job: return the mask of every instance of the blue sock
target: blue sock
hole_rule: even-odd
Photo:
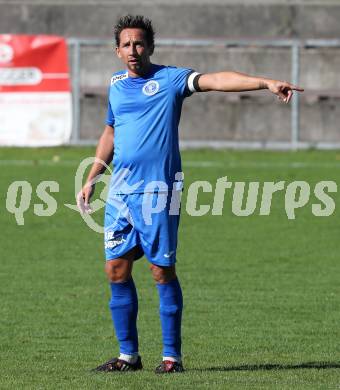
[[[182,316],[183,300],[181,288],[177,278],[166,284],[157,284],[160,301],[160,316],[163,340],[163,356],[179,358],[181,357],[181,320]]]
[[[112,295],[109,305],[115,330],[116,336],[118,340],[121,353],[129,355],[136,354],[138,351],[138,336],[136,323],[138,310],[138,300],[135,285],[132,277],[130,280],[120,283],[110,283]]]

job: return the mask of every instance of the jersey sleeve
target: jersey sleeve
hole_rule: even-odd
[[[177,94],[183,98],[189,97],[195,92],[199,92],[198,83],[198,79],[201,74],[189,68],[168,67],[170,81],[175,89]]]
[[[112,111],[112,110],[109,97],[108,98],[108,103],[106,119],[106,125],[113,127],[114,127],[115,120],[114,115]]]

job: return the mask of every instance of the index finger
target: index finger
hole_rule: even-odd
[[[300,91],[298,92],[303,92],[304,90],[304,89],[298,86],[297,86],[290,84],[290,88],[293,90]]]

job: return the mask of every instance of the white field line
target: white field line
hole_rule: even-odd
[[[41,160],[43,159],[35,160],[12,160],[0,159],[0,165],[5,166],[31,166],[33,167],[38,165],[59,166],[74,166],[79,165],[80,161],[72,160],[61,160],[57,161],[51,160]]]
[[[188,168],[192,167],[205,168],[229,168],[233,169],[242,168],[246,169],[253,168],[267,169],[288,168],[298,169],[305,168],[322,168],[327,169],[336,168],[340,168],[340,162],[258,162],[254,161],[238,162],[200,161],[193,161],[187,160],[183,162],[183,166]],[[82,160],[55,160],[51,159],[23,160],[0,159],[0,166],[28,166],[33,167],[38,165],[43,167],[43,165],[56,167],[61,166],[78,166]]]

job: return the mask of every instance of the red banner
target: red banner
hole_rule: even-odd
[[[71,92],[67,51],[67,46],[64,38],[56,36],[40,35],[16,35],[2,34],[0,38],[0,118],[0,144],[9,145],[27,145],[36,146],[61,144],[69,141],[71,130]]]

